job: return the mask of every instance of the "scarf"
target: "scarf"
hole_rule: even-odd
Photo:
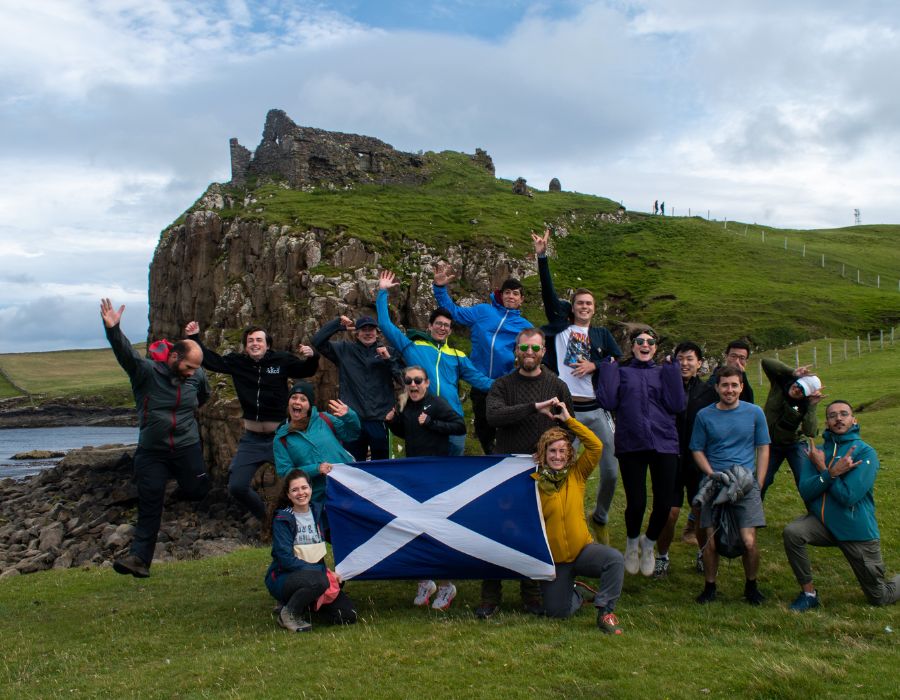
[[[543,493],[550,494],[558,492],[561,486],[568,477],[569,467],[566,467],[560,470],[554,470],[548,467],[541,467],[538,471],[537,479],[539,488]]]

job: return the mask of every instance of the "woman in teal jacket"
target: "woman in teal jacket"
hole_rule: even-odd
[[[295,383],[289,395],[287,421],[275,432],[274,445],[275,468],[278,475],[283,477],[293,469],[299,469],[308,475],[313,490],[312,499],[313,503],[323,503],[325,496],[325,476],[331,469],[331,462],[348,463],[354,461],[353,457],[340,443],[356,439],[360,430],[360,421],[355,411],[339,400],[329,401],[330,413],[320,412],[313,406],[314,392],[311,384],[301,381]]]

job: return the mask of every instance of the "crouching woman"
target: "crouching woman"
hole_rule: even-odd
[[[614,548],[594,542],[588,530],[584,513],[584,496],[587,478],[599,462],[603,446],[593,433],[570,415],[564,404],[560,403],[561,413],[555,416],[579,439],[584,448],[578,460],[569,434],[560,427],[549,428],[539,439],[534,457],[537,469],[533,477],[537,480],[548,540],[556,569],[556,580],[541,582],[545,615],[562,618],[571,616],[581,607],[582,597],[575,589],[576,575],[600,579],[592,601],[597,610],[597,624],[602,633],[621,634],[622,630],[614,613],[614,607],[621,593],[624,575],[624,560],[622,554]]]
[[[312,491],[309,478],[302,470],[294,469],[286,475],[278,500],[270,511],[268,520],[272,541],[272,562],[265,576],[265,583],[272,596],[282,605],[277,618],[278,624],[289,631],[302,632],[311,630],[311,613],[315,612],[332,624],[353,624],[357,618],[354,603],[340,588],[341,579],[335,573],[328,571],[325,562],[325,523],[321,504],[311,503]]]

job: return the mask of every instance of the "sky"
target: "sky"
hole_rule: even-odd
[[[648,211],[656,199],[665,201],[668,214],[710,213],[710,217],[797,228],[850,226],[857,207],[865,224],[900,222],[900,2],[871,0],[761,0],[728,3],[700,0],[557,0],[393,0],[216,0],[0,0],[0,353],[103,346],[99,298],[127,304],[122,327],[134,341],[147,336],[147,272],[159,234],[213,183],[230,180],[229,137],[255,149],[269,108],[281,108],[299,125],[374,136],[404,151],[487,149],[501,178],[525,177],[538,190],[556,176],[564,188],[609,197],[633,210]]]

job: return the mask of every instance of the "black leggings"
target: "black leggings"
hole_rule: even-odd
[[[284,603],[290,612],[297,617],[305,616],[319,597],[327,590],[329,584],[326,574],[319,570],[306,569],[290,573],[285,578],[282,590],[282,598],[280,602]],[[317,612],[332,624],[352,624],[356,622],[357,616],[354,603],[342,590],[333,602],[322,605]]]
[[[652,509],[645,533],[648,539],[656,541],[667,521],[669,515],[678,466],[678,456],[674,454],[663,454],[650,450],[622,453],[618,455],[622,483],[625,491],[626,499],[625,517],[627,537],[634,539],[639,536],[647,501],[646,484],[647,468],[649,465],[653,498]]]

